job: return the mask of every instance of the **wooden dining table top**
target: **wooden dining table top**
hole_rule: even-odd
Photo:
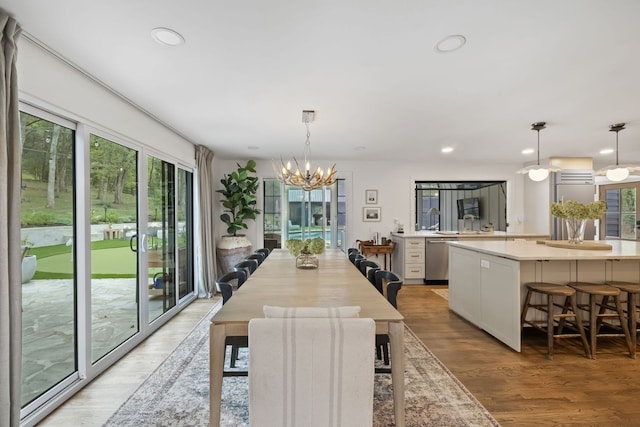
[[[212,323],[247,323],[251,318],[264,318],[263,307],[267,305],[290,307],[322,307],[361,306],[360,317],[371,318],[378,322],[401,322],[403,317],[376,289],[349,260],[344,252],[338,249],[328,249],[318,256],[320,267],[312,270],[296,268],[296,258],[286,250],[276,248],[212,319]]]

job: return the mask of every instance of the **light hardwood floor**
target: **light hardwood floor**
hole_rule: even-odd
[[[213,306],[218,298],[210,300],[196,300],[184,309],[166,324],[114,365],[104,372],[96,379],[37,425],[45,427],[91,427],[103,425],[107,420],[136,389],[144,380],[174,349]]]
[[[640,426],[640,361],[629,358],[620,339],[599,339],[597,360],[585,359],[578,340],[556,340],[554,361],[546,360],[546,336],[537,332],[525,335],[522,353],[517,353],[449,311],[447,301],[431,290],[442,287],[420,286],[404,286],[398,295],[398,307],[405,317],[405,322],[431,350],[481,402],[503,426],[585,426]],[[211,306],[211,301],[196,301],[134,351],[75,396],[40,424],[44,426],[99,426],[113,413],[136,387],[172,350]]]

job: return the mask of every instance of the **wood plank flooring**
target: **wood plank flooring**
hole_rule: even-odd
[[[405,322],[417,335],[493,415],[504,426],[640,426],[640,361],[628,358],[621,338],[599,339],[597,360],[584,358],[579,340],[556,340],[554,361],[546,360],[546,337],[538,332],[525,335],[522,353],[517,353],[449,311],[447,301],[430,290],[443,287],[404,285],[398,296],[398,307],[405,316]],[[40,426],[99,426],[114,412],[137,386],[172,350],[211,306],[211,302],[200,300],[191,305],[134,351],[71,399],[42,422]]]
[[[585,359],[579,339],[555,340],[553,361],[546,359],[547,346],[545,335],[538,331],[525,332],[522,350],[519,354],[448,310],[448,302],[430,290],[430,286],[403,286],[398,296],[398,307],[405,317],[405,322],[428,347],[473,394],[503,426],[640,426],[640,360],[629,358],[623,338],[598,338],[597,360]]]

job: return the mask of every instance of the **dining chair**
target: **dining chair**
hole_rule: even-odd
[[[235,264],[234,268],[235,270],[240,269],[246,270],[247,278],[257,269],[259,264],[257,260],[253,259],[246,259],[236,264]]]
[[[232,297],[233,293],[232,284],[235,280],[237,288],[240,288],[245,281],[246,281],[247,275],[244,269],[239,269],[227,273],[220,277],[216,282],[216,287],[221,292],[223,300],[223,306]],[[237,359],[238,359],[239,348],[248,348],[248,342],[247,337],[235,336],[227,336],[225,340],[225,346],[231,346],[230,368],[235,368]]]
[[[348,255],[349,260],[353,263],[355,262],[355,258],[359,255],[361,255],[359,251],[357,250],[355,251],[351,251]]]
[[[261,253],[254,253],[250,255],[249,255],[244,259],[247,260],[255,260],[258,262],[258,266],[260,266],[264,260],[265,259],[265,255]]]
[[[234,283],[238,289],[245,282],[247,278],[247,272],[243,269],[238,269],[226,273],[222,276],[216,280],[216,289],[222,294],[223,300],[223,305],[231,297],[232,293],[232,287]]]
[[[264,255],[264,259],[266,259],[270,254],[270,250],[267,248],[261,248],[254,251],[257,253],[262,253]]]
[[[397,275],[390,271],[384,270],[379,270],[375,272],[375,286],[381,294],[385,295],[384,286],[386,281],[386,295],[387,299],[392,306],[397,309],[397,295],[402,285],[402,281]],[[389,338],[388,334],[376,334],[376,356],[379,360],[383,360],[385,365],[389,365]],[[390,372],[390,369],[385,368],[383,369],[378,369],[377,372]]]
[[[370,283],[375,287],[376,283],[375,282],[375,273],[381,269],[379,268],[370,268],[367,272],[367,278]]]
[[[361,261],[359,265],[359,269],[363,276],[367,277],[367,268],[375,268],[379,270],[380,268],[378,264],[372,261],[366,259]]]
[[[367,258],[360,254],[357,254],[353,262],[356,267],[356,268],[360,269],[360,263]]]
[[[338,425],[347,426],[371,426],[373,421],[373,398],[374,356],[371,348],[375,340],[375,322],[370,318],[253,318],[249,323],[249,400],[249,424],[253,427],[279,427],[284,425],[319,427]]]

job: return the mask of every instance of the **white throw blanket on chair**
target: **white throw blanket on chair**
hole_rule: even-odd
[[[358,318],[335,318],[286,318],[252,319],[249,324],[249,398],[250,426],[255,427],[325,427],[336,426],[351,427],[372,426],[375,331],[375,323],[372,319]]]

